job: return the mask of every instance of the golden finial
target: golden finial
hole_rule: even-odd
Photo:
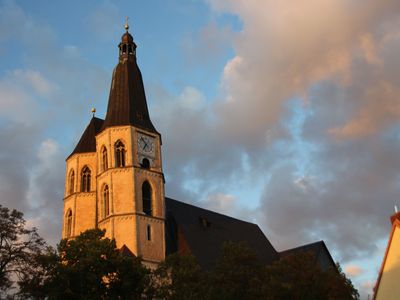
[[[125,26],[124,26],[127,32],[128,32],[129,26],[128,22],[129,18],[130,17],[126,16],[126,21]]]
[[[96,109],[95,108],[92,108],[91,111],[93,115],[94,118],[96,111]]]

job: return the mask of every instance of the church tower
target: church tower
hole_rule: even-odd
[[[165,259],[165,208],[164,179],[161,156],[161,137],[150,120],[141,73],[136,62],[136,46],[126,24],[126,31],[119,44],[119,61],[113,72],[107,111],[105,120],[93,117],[73,152],[67,159],[64,206],[63,238],[73,237],[88,229],[97,227],[106,230],[106,236],[115,239],[119,248],[126,247],[137,256],[141,256],[146,264],[153,265]]]

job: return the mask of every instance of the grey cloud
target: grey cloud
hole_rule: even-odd
[[[221,187],[230,182],[236,174],[232,171],[233,167],[238,171],[242,170],[241,153],[240,148],[236,145],[228,144],[223,136],[218,135],[210,110],[203,99],[196,100],[194,106],[187,106],[193,102],[189,97],[198,97],[196,93],[189,94],[185,93],[176,97],[170,95],[164,90],[153,86],[148,90],[150,98],[161,99],[152,108],[156,126],[161,129],[163,136],[164,169],[167,176],[167,183],[166,187],[170,195],[182,200],[200,200],[217,185]],[[188,182],[192,182],[190,191],[184,187]],[[197,187],[197,191],[192,187]]]
[[[26,198],[29,187],[29,171],[36,162],[34,142],[38,138],[37,129],[20,123],[16,123],[2,127],[0,131],[0,137],[2,141],[2,145],[0,148],[0,187],[1,203],[3,205],[23,211],[29,210],[29,205]]]

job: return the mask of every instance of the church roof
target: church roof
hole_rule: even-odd
[[[71,153],[69,157],[76,153],[96,152],[96,141],[95,137],[97,133],[99,133],[104,122],[105,121],[101,119],[93,116],[90,122],[86,128],[78,143],[72,153]]]
[[[268,264],[279,258],[278,253],[257,225],[188,204],[169,198],[165,198],[167,216],[166,231],[167,254],[180,250],[178,246],[183,244],[178,238],[182,238],[178,232],[183,234],[185,245],[189,248],[189,252],[195,256],[202,267],[206,269],[212,268],[220,254],[223,243],[227,241],[238,242],[245,242],[250,248],[254,250],[261,262]]]
[[[323,270],[326,270],[331,267],[335,267],[336,265],[333,259],[330,254],[328,249],[325,244],[323,240],[320,241],[303,245],[295,248],[284,250],[278,254],[282,257],[294,254],[301,252],[310,252],[315,255],[316,262],[318,262],[318,263]]]
[[[117,126],[130,125],[134,126],[157,133],[157,132],[150,119],[146,99],[144,87],[141,73],[136,61],[136,46],[131,35],[127,31],[122,37],[119,46],[120,51],[119,62],[113,72],[106,117],[102,130],[108,127]]]

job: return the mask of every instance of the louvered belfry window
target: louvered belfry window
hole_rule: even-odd
[[[142,186],[142,196],[143,212],[148,215],[152,215],[152,192],[150,184],[146,181],[145,181]]]

